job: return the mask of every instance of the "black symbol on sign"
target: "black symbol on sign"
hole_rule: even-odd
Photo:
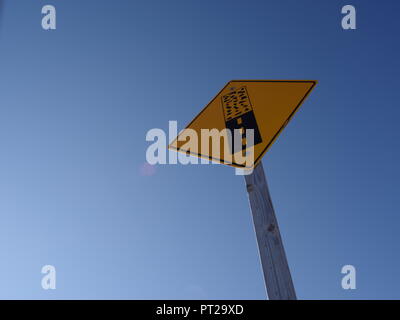
[[[263,142],[261,136],[250,101],[246,88],[244,86],[236,90],[232,87],[232,91],[222,97],[222,103],[226,128],[230,130],[231,134],[230,141],[229,141],[231,152],[234,153],[240,151],[244,151],[248,148]],[[246,129],[254,129],[254,143],[248,142],[246,139]],[[235,129],[240,131],[241,135],[235,134]],[[242,148],[241,150],[236,150],[240,144]],[[235,139],[241,139],[241,142],[236,142]]]

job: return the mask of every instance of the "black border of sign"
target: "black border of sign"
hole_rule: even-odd
[[[301,105],[310,93],[314,88],[318,82],[317,80],[230,80],[215,96],[200,112],[188,125],[186,125],[184,130],[188,128],[207,108],[231,83],[240,82],[267,82],[294,83],[292,82],[301,83],[311,83],[313,84],[289,116],[284,123],[271,140],[260,154],[255,160],[252,167],[246,167],[245,165],[241,165],[234,162],[230,163],[210,156],[203,155],[199,153],[194,153],[190,152],[189,155],[194,156],[201,158],[215,161],[221,164],[230,165],[237,168],[246,169],[251,169],[255,167],[286,126],[289,122],[293,116],[298,110]],[[183,150],[172,146],[175,142],[179,136],[179,135],[168,145],[168,149],[175,150],[182,153],[187,153],[189,150]]]

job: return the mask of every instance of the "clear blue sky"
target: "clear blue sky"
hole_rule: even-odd
[[[262,299],[266,296],[243,178],[235,175],[233,169],[225,166],[189,166],[175,165],[157,166],[153,175],[144,175],[142,169],[148,144],[145,140],[146,131],[153,128],[168,128],[168,120],[177,120],[181,128],[193,118],[229,79],[317,79],[318,85],[263,160],[298,296],[303,299],[400,298],[399,167],[399,41],[398,43],[400,1],[320,1],[302,0],[246,1],[152,0],[148,1],[62,0],[5,0],[0,27],[0,298],[149,299]],[[352,3],[357,9],[357,31],[344,31],[341,27],[341,6]],[[52,3],[57,9],[57,31],[44,31],[41,27],[41,7]],[[341,267],[350,263],[357,268],[357,290],[341,290]],[[41,267],[47,264],[55,265],[57,272],[57,289],[46,291],[41,288]]]

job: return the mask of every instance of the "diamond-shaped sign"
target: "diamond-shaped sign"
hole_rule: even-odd
[[[193,120],[178,136],[169,146],[169,148],[191,155],[237,167],[250,169],[255,166],[270,147],[317,83],[312,80],[234,80],[227,83],[217,95]],[[252,153],[253,162],[249,163],[243,161],[243,157]],[[248,139],[246,132],[249,128],[253,131],[252,139]],[[203,133],[208,131],[213,133],[208,135]],[[214,145],[217,140],[221,143]],[[192,137],[196,135],[196,140]]]

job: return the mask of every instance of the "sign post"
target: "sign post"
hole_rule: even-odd
[[[272,300],[295,300],[296,296],[277,221],[274,211],[265,176],[261,160],[264,155],[269,149],[316,85],[317,81],[313,80],[233,80],[228,82],[210,102],[186,127],[169,146],[170,149],[189,155],[225,164],[241,170],[254,170],[244,174],[255,230],[268,297]],[[247,135],[248,128],[253,131],[253,138],[249,143]],[[253,156],[251,162],[243,161],[243,154]],[[201,138],[193,143],[186,139],[194,135]],[[222,135],[224,142],[228,141],[229,148],[219,142]],[[202,136],[204,131],[213,133],[213,135]],[[242,148],[235,147],[238,141]],[[233,135],[235,131],[239,132],[238,136]],[[210,137],[213,143],[209,143]]]
[[[290,272],[279,229],[262,164],[261,161],[254,169],[250,175],[244,175],[254,224],[259,251],[268,296],[270,300],[296,300],[296,295]]]

